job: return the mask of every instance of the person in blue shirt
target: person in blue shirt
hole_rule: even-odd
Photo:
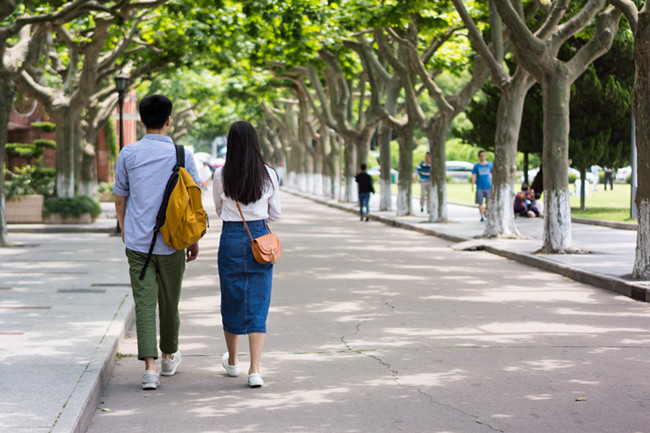
[[[431,179],[431,159],[430,152],[427,152],[424,160],[419,163],[417,167],[417,172],[419,179],[421,190],[420,198],[421,212],[424,212],[425,204],[427,209],[429,209],[429,187]]]
[[[478,152],[479,162],[474,165],[472,172],[472,188],[476,187],[475,202],[478,206],[480,214],[480,221],[485,221],[487,202],[488,201],[491,187],[491,180],[493,164],[486,160],[486,152],[482,150]]]
[[[156,216],[161,205],[167,182],[177,161],[175,146],[171,138],[166,135],[170,125],[170,117],[173,105],[169,99],[161,95],[151,95],[142,99],[139,104],[141,120],[146,129],[146,135],[139,141],[123,148],[118,155],[113,189],[116,212],[126,250],[135,308],[138,351],[138,359],[145,361],[145,372],[142,379],[142,389],[157,389],[160,383],[158,375],[169,376],[174,375],[181,360],[178,344],[180,320],[178,308],[185,263],[197,258],[199,251],[198,242],[183,250],[176,250],[167,244],[159,232],[148,269],[143,280],[138,278],[145,263],[152,239],[153,228],[156,223]],[[198,186],[200,180],[192,152],[185,150],[185,167]],[[156,306],[159,307],[160,348],[162,355],[160,372],[156,363],[158,356],[156,322]]]

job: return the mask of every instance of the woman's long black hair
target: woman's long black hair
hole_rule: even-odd
[[[241,203],[246,204],[255,202],[261,198],[266,187],[272,186],[271,180],[261,153],[257,134],[253,126],[245,121],[237,121],[231,127],[228,134],[226,159],[222,173],[223,179],[223,188],[226,196]]]

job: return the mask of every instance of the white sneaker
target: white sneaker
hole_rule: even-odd
[[[239,374],[239,363],[233,366],[228,363],[229,354],[227,351],[222,357],[221,361],[222,365],[226,371],[228,376],[233,377],[237,377]]]
[[[161,363],[161,370],[160,374],[163,376],[173,376],[175,373],[182,360],[181,354],[179,350],[173,354],[171,359],[165,359],[163,356]]]
[[[159,374],[152,370],[146,370],[142,378],[142,390],[153,390],[157,389],[160,383],[159,378]]]
[[[262,386],[264,382],[260,373],[253,373],[253,374],[249,374],[248,379],[248,385],[252,388],[258,388]]]

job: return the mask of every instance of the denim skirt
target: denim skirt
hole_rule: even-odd
[[[231,334],[242,335],[253,333],[266,333],[266,322],[270,305],[273,269],[273,264],[259,264],[254,258],[251,247],[251,242],[243,222],[224,221],[220,239],[218,254],[218,265],[221,295],[221,311],[223,327],[225,331]],[[268,229],[264,220],[247,221],[253,239],[268,233]]]

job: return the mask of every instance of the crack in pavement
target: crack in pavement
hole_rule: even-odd
[[[356,324],[354,332],[348,336],[341,336],[341,342],[345,345],[347,352],[359,354],[372,359],[376,361],[390,372],[393,382],[400,387],[415,391],[429,399],[433,404],[446,409],[451,410],[466,417],[473,419],[473,422],[479,425],[487,427],[491,431],[504,433],[504,431],[496,428],[485,422],[481,421],[479,417],[468,413],[456,407],[436,401],[432,395],[417,387],[401,384],[399,380],[399,371],[393,368],[392,364],[385,361],[375,354],[368,353],[368,350],[361,350],[353,349],[347,339],[360,333],[361,327],[365,322],[365,320]],[[395,307],[384,300],[384,304],[390,307],[394,311]],[[370,349],[373,351],[378,349]]]

